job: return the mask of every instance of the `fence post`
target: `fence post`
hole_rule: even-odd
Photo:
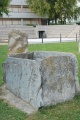
[[[77,32],[76,34],[76,43],[77,41]]]
[[[43,42],[43,32],[42,34],[42,44]]]
[[[60,35],[60,43],[62,38],[61,35],[60,33]]]

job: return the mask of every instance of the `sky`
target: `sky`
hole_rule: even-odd
[[[80,2],[79,2],[77,4],[80,8]]]

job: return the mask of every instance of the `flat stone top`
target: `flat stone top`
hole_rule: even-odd
[[[43,58],[49,57],[52,56],[66,56],[77,57],[72,53],[63,52],[51,51],[34,51],[34,57]]]
[[[31,56],[31,59],[39,58],[43,58],[43,59],[48,57],[55,56],[70,56],[74,58],[75,57],[76,59],[76,56],[72,53],[63,52],[51,51],[32,51],[34,52],[29,52],[15,55],[15,54],[9,56],[12,57],[18,58],[22,58],[26,59],[27,57],[27,60],[29,55],[29,60]]]

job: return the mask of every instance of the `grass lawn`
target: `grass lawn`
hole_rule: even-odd
[[[80,120],[80,96],[77,96],[72,100],[71,101],[56,105],[57,106],[52,106],[40,109],[38,112],[32,115],[30,115],[30,116],[13,107],[10,106],[2,100],[0,100],[0,120]],[[80,54],[78,52],[78,43],[76,42],[69,42],[65,43],[61,43],[45,44],[37,44],[29,45],[29,51],[55,51],[70,52],[75,54],[78,60],[79,71],[78,74],[79,80],[80,78]],[[2,64],[5,60],[7,56],[7,53],[8,49],[7,45],[0,45],[0,85],[2,85],[4,83],[2,79]]]

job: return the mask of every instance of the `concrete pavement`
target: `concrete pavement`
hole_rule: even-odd
[[[78,41],[79,38],[75,39],[77,38],[42,38],[44,39],[40,38],[38,39],[28,39],[28,43],[31,44],[39,44],[46,43],[50,43],[63,42],[73,42]],[[1,41],[0,45],[8,44],[8,40],[4,40],[6,41],[3,43]]]

